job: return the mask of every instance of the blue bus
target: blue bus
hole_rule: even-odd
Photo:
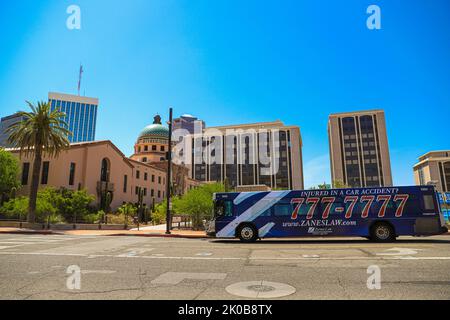
[[[218,238],[238,238],[243,242],[253,242],[257,239],[275,237],[332,236],[358,236],[367,238],[373,241],[388,242],[395,240],[399,236],[407,235],[420,236],[436,235],[448,232],[440,207],[437,194],[433,186],[413,186],[409,187],[387,187],[320,190],[304,190],[230,193],[214,193],[214,219],[208,224],[207,235]]]

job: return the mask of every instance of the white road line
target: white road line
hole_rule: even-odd
[[[9,244],[26,245],[43,244],[43,242],[31,242],[15,241],[0,241],[0,244]]]
[[[196,256],[206,257],[207,256],[212,256],[213,254],[209,252],[199,252],[201,253],[197,253]]]
[[[117,272],[114,270],[81,270],[81,273],[84,274],[112,274]]]
[[[11,248],[14,248],[20,246],[18,245],[13,245],[11,246],[0,246],[0,250]]]
[[[141,254],[152,251],[155,249],[153,248],[129,248],[126,253],[118,255],[120,256],[118,257],[131,257],[136,256],[139,254]]]
[[[0,255],[26,255],[49,256],[68,256],[92,258],[100,258],[104,257],[119,258],[151,259],[162,259],[185,260],[239,260],[244,261],[248,260],[259,261],[268,261],[266,260],[279,261],[285,260],[290,261],[307,261],[330,260],[358,260],[363,261],[386,260],[450,260],[450,257],[445,256],[441,257],[400,257],[396,256],[388,257],[330,257],[308,258],[302,257],[285,258],[275,257],[267,257],[259,258],[251,257],[247,258],[231,257],[194,257],[172,256],[159,256],[155,255],[149,256],[130,256],[116,255],[94,254],[61,253],[43,252],[0,252]]]

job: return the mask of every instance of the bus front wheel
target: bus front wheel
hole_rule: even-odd
[[[387,223],[381,222],[373,225],[371,229],[370,236],[370,237],[372,241],[381,242],[391,242],[395,240],[396,238],[395,231],[393,227],[389,224]]]
[[[239,238],[241,242],[247,242],[247,243],[256,241],[258,237],[258,233],[257,230],[254,225],[250,224],[244,224],[239,227],[237,231],[237,235]]]

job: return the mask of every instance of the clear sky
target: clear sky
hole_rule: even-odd
[[[25,100],[46,100],[49,91],[76,94],[79,64],[85,66],[81,92],[100,99],[96,139],[111,139],[124,153],[130,155],[135,141],[141,129],[151,122],[155,113],[160,113],[167,121],[167,107],[173,105],[175,116],[187,113],[200,117],[210,126],[275,120],[279,119],[287,124],[300,126],[303,139],[305,186],[309,187],[330,179],[327,130],[327,118],[329,113],[378,108],[385,109],[394,182],[398,185],[413,184],[412,166],[421,154],[434,149],[449,149],[450,71],[450,0],[387,1],[375,0],[310,1],[224,0],[81,0],[61,1],[10,0],[0,2],[0,117],[25,108]],[[374,3],[381,8],[381,30],[369,30],[366,26],[366,8]],[[70,30],[66,27],[67,7],[76,3],[81,9],[81,30]]]

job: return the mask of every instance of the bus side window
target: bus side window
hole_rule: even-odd
[[[276,204],[273,206],[273,210],[274,216],[291,216],[292,214],[292,208],[290,204],[286,204],[282,203],[284,204]]]
[[[269,201],[263,199],[262,201],[261,199],[261,203],[265,205],[263,206],[269,206],[269,208],[262,212],[261,213],[259,216],[260,217],[270,217],[272,214],[272,206],[270,206],[270,202],[267,202]]]
[[[233,215],[233,203],[230,201],[224,201],[224,216],[227,217],[232,217]]]
[[[436,210],[433,197],[432,195],[423,195],[424,210],[429,211],[431,211]]]

